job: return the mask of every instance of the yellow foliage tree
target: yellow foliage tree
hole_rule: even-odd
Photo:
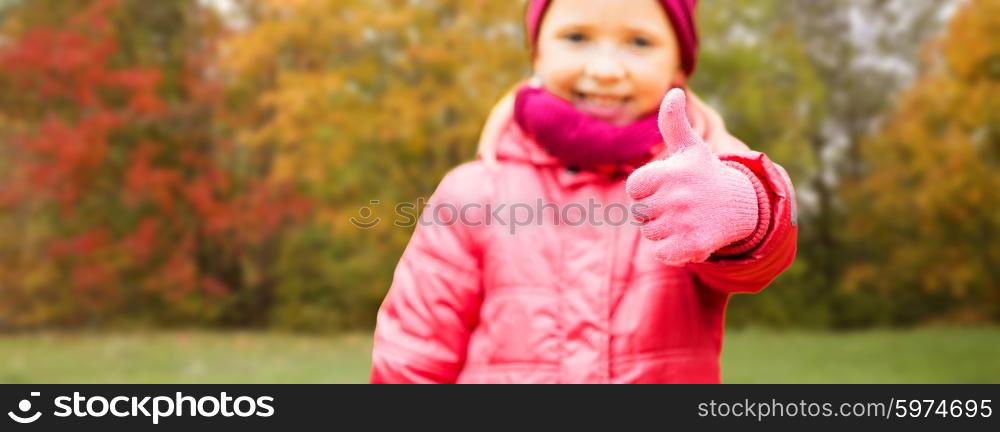
[[[336,327],[373,321],[373,312],[388,286],[392,269],[412,231],[392,225],[394,204],[428,197],[447,169],[473,157],[479,130],[489,110],[506,89],[529,74],[520,21],[524,1],[461,0],[268,0],[242,4],[237,21],[245,21],[247,30],[235,33],[225,42],[222,69],[230,83],[228,107],[234,136],[247,156],[248,167],[277,181],[292,180],[321,205],[314,223],[283,251],[285,273],[280,291],[288,307],[277,311],[276,321],[295,327]],[[369,230],[360,230],[348,222],[365,206],[384,222]],[[333,317],[329,310],[344,310],[345,316]]]
[[[1000,200],[1000,20],[1000,1],[976,0],[964,4],[953,19],[945,35],[928,46],[925,71],[902,96],[895,111],[878,134],[865,145],[865,177],[845,189],[852,209],[847,236],[856,247],[845,280],[848,292],[886,297],[897,304],[895,320],[909,321],[934,314],[975,320],[1000,319]]]

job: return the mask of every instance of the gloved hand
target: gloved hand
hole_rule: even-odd
[[[686,118],[684,90],[674,88],[664,98],[659,115],[659,129],[664,138],[668,158],[651,162],[632,173],[626,183],[626,191],[635,202],[632,214],[642,224],[641,231],[646,238],[655,242],[654,250],[659,260],[670,265],[703,262],[714,252],[738,242],[742,244],[758,231],[758,224],[761,214],[758,202],[763,187],[750,170],[737,162],[724,162],[715,155],[701,137],[694,132]]]

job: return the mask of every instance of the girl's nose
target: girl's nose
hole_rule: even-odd
[[[596,81],[604,83],[608,82],[612,82],[624,79],[626,75],[626,71],[620,60],[610,53],[600,53],[592,58],[587,64],[585,68],[585,74]]]

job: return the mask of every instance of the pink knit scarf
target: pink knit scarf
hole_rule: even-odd
[[[579,111],[569,102],[540,87],[525,85],[517,92],[514,110],[514,118],[522,129],[545,149],[569,167],[584,168],[631,163],[648,159],[654,148],[663,141],[657,125],[658,112],[653,112],[626,126],[617,126]]]

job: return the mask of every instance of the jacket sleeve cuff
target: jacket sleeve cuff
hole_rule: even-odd
[[[741,172],[749,178],[753,186],[757,198],[758,216],[756,228],[750,235],[742,239],[721,248],[713,254],[723,257],[729,257],[741,255],[757,247],[762,241],[767,233],[771,223],[771,203],[766,189],[761,180],[748,168],[739,162],[730,160],[723,160],[724,164]]]

